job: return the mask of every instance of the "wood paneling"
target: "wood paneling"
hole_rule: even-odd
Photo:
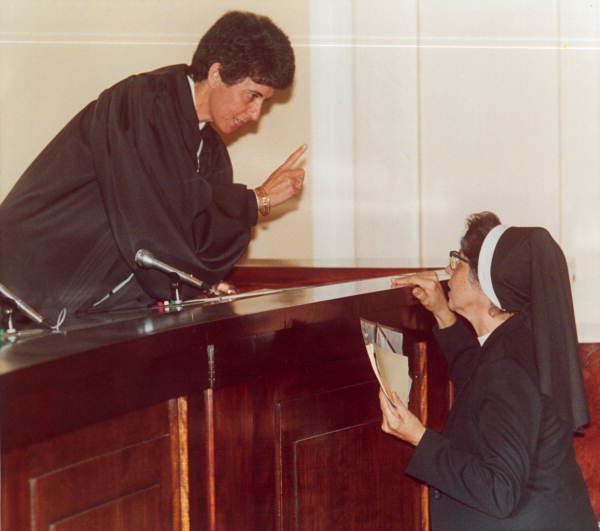
[[[160,513],[161,492],[158,484],[154,486],[116,499],[83,512],[58,521],[47,528],[53,531],[105,531],[109,529],[113,531],[129,531],[136,529],[147,531],[162,531],[162,517]],[[46,529],[43,523],[39,529]]]
[[[592,504],[598,521],[600,522],[600,462],[598,458],[600,445],[600,343],[589,343],[580,345],[580,354],[584,383],[591,421],[589,425],[582,435],[576,435],[574,441],[576,456],[587,484]]]
[[[162,531],[164,523],[160,513],[161,491],[159,486],[155,485],[146,489],[137,491],[132,494],[115,499],[93,508],[58,521],[47,528],[53,531],[129,531],[133,530],[154,531]],[[40,529],[46,529],[43,523],[38,525]]]
[[[452,396],[446,377],[446,364],[430,334],[431,316],[403,289],[389,289],[389,279],[378,279],[293,291],[283,295],[186,310],[170,315],[147,314],[65,334],[56,334],[2,348],[0,359],[0,420],[2,431],[2,531],[46,530],[247,530],[429,529],[426,487],[402,473],[412,451],[407,444],[382,432],[376,382],[366,356],[358,318],[362,317],[402,329],[413,383],[409,407],[431,428],[442,430]],[[598,345],[582,348],[584,375],[593,421],[586,434],[574,443],[597,510],[600,487],[597,482],[598,349]],[[285,285],[294,275],[267,271],[264,276]]]
[[[179,520],[179,482],[174,472],[179,470],[179,455],[172,451],[178,444],[178,433],[171,433],[171,416],[177,413],[177,403],[162,404],[10,452],[3,457],[5,466],[3,510],[4,529],[11,530],[125,530],[162,530],[181,529],[173,523]]]
[[[278,403],[278,429],[280,445],[278,456],[278,467],[281,489],[281,511],[279,523],[280,529],[394,529],[402,519],[411,518],[411,523],[405,521],[405,529],[417,529],[412,518],[417,518],[412,502],[418,495],[418,485],[404,476],[402,471],[410,455],[409,447],[391,439],[380,431],[381,421],[377,398],[378,386],[375,382],[368,382]]]
[[[359,321],[360,317],[405,329],[414,382],[410,407],[430,423],[441,424],[447,401],[445,386],[444,374],[429,359],[428,331],[432,319],[404,289],[390,289],[390,278],[373,278],[222,304],[178,309],[162,314],[143,309],[130,315],[98,317],[98,326],[69,330],[66,334],[50,334],[0,347],[0,426],[2,434],[2,527],[3,531],[101,529],[162,530],[385,529],[401,525],[406,529],[422,529],[426,518],[423,487],[402,473],[411,451],[409,446],[381,432],[376,382],[366,356]],[[254,269],[250,283],[271,282],[279,287],[319,283],[319,272],[299,270],[285,272]],[[324,272],[326,279],[352,280],[352,270]],[[383,271],[354,272],[357,278],[393,272]]]
[[[423,529],[427,521],[427,499],[423,486],[402,473],[412,452],[410,446],[380,431],[381,415],[378,403],[378,387],[366,357],[358,321],[341,319],[323,326],[317,323],[246,338],[234,338],[213,345],[215,388],[205,392],[205,428],[202,434],[207,442],[190,441],[197,456],[204,460],[208,474],[196,499],[207,505],[196,517],[208,517],[211,529],[393,529],[401,520],[405,529]],[[406,344],[411,356],[410,367],[414,382],[410,406],[426,422],[429,409],[427,343],[408,340]],[[434,383],[445,389],[444,373],[434,370]],[[447,408],[447,400],[442,400],[434,407]]]
[[[391,276],[414,271],[414,269],[393,267],[373,267],[350,265],[346,267],[320,267],[293,265],[282,268],[267,267],[273,262],[268,260],[251,260],[245,265],[236,268],[228,278],[230,282],[244,290],[266,288],[274,288],[294,286],[312,286],[338,282],[350,281],[360,278],[364,279]]]

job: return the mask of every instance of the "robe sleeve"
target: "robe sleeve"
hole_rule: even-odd
[[[452,326],[442,329],[435,327],[433,331],[435,338],[448,362],[449,373],[449,377],[458,392],[470,377],[477,360],[481,354],[481,347],[471,326],[462,317],[458,317],[456,321]]]
[[[471,419],[463,440],[458,441],[428,429],[411,457],[406,473],[423,481],[462,503],[492,516],[500,518],[509,516],[517,506],[529,476],[541,422],[542,405],[533,385],[522,368],[512,360],[502,359],[489,364],[481,378],[488,384],[484,398],[475,418]]]
[[[249,190],[246,186],[239,184],[233,184],[229,185],[215,185],[212,187],[214,200],[217,205],[226,216],[240,219],[250,226],[257,224],[258,212],[258,206],[256,196],[253,190]]]
[[[246,250],[250,237],[250,224],[252,217],[247,193],[238,193],[230,199],[239,203],[234,216],[230,215],[214,201],[213,187],[221,187],[220,195],[223,202],[223,187],[233,186],[231,165],[225,147],[220,143],[212,150],[210,164],[202,175],[196,173],[196,159],[190,153],[184,120],[171,90],[154,79],[147,80],[144,76],[134,76],[104,92],[94,106],[90,129],[90,137],[98,184],[111,229],[120,253],[146,292],[153,297],[162,298],[169,295],[169,282],[162,273],[141,269],[135,265],[134,258],[138,248],[147,249],[160,259],[211,283],[224,278]]]

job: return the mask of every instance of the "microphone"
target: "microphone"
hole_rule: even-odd
[[[179,280],[200,289],[204,290],[208,289],[205,283],[192,275],[176,268],[154,257],[154,256],[150,251],[143,249],[139,249],[136,253],[135,258],[135,262],[138,266],[146,268],[156,269],[168,274],[177,276]]]
[[[16,295],[10,291],[7,287],[0,283],[0,295],[14,303],[17,308],[33,321],[40,325],[50,329],[54,329],[52,325],[45,320],[43,316]]]

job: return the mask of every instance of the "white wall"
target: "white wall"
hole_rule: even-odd
[[[312,2],[310,8],[310,53],[311,121],[310,158],[311,162],[308,186],[312,192],[312,206],[313,248],[317,250],[316,257],[323,260],[338,259],[351,259],[356,256],[355,241],[354,210],[357,204],[355,200],[354,178],[355,164],[353,82],[352,0],[330,0],[326,2]]]
[[[358,258],[384,257],[402,264],[437,266],[446,263],[448,250],[457,247],[467,214],[483,210],[494,210],[507,225],[545,225],[562,245],[571,269],[580,340],[600,341],[600,111],[600,0],[488,0],[484,1],[464,0],[357,0],[339,3],[342,10],[339,46],[348,40],[346,17],[352,13],[353,84],[347,89],[354,103],[349,121],[335,124],[338,129],[354,129],[354,167],[348,178],[355,192],[342,212],[352,211],[355,239],[351,249]],[[328,248],[315,237],[314,256],[327,256]],[[325,117],[311,128],[330,129]],[[336,70],[343,79],[348,75],[341,62]],[[345,163],[345,153],[339,152],[340,165]],[[320,65],[311,62],[313,73]]]

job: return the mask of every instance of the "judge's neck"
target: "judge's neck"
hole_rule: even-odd
[[[213,121],[209,111],[209,95],[210,89],[207,80],[203,80],[194,82],[194,103],[197,117],[200,122],[204,122]]]

